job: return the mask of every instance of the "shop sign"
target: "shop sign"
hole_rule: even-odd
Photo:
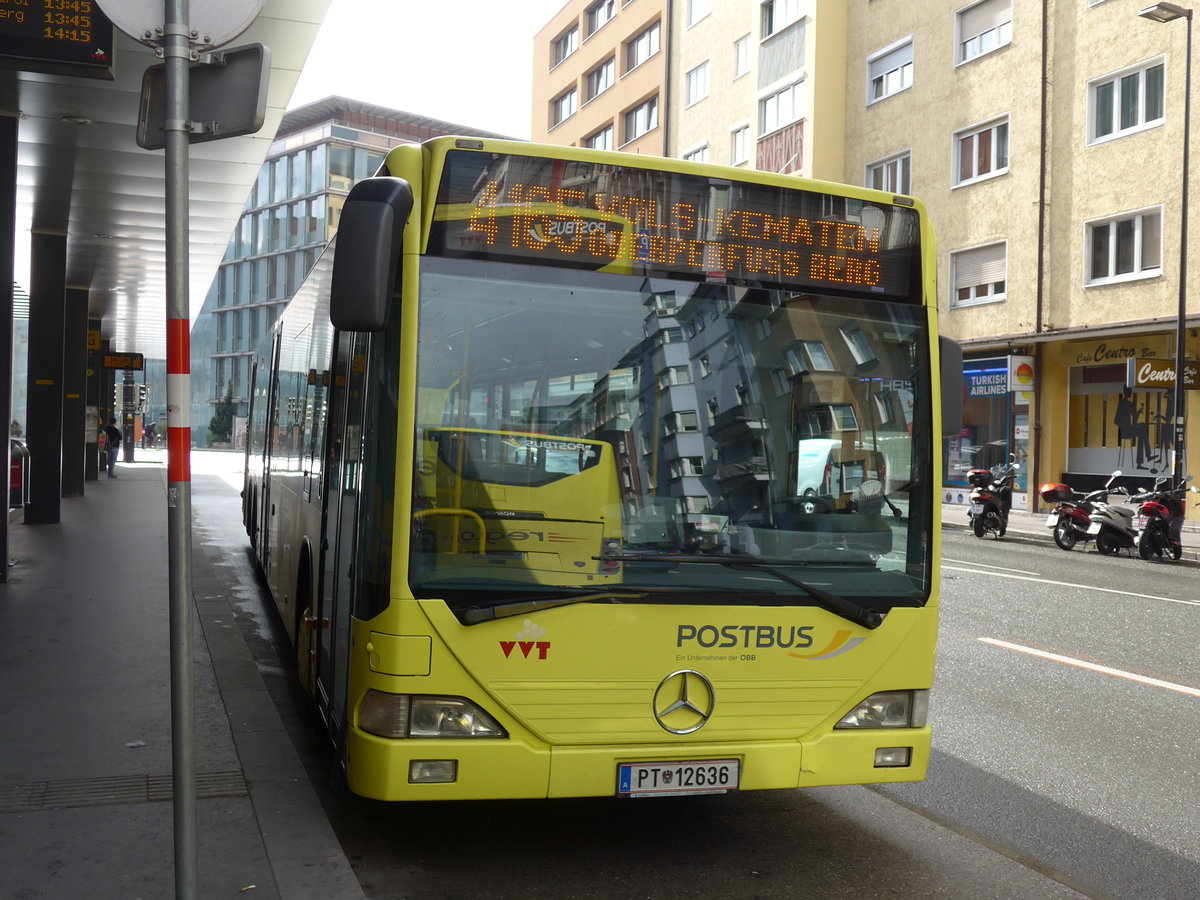
[[[966,383],[966,393],[968,398],[1003,396],[1009,392],[1009,373],[1006,360],[1002,359],[992,360],[973,360],[964,365],[964,379]]]
[[[1009,389],[1014,392],[1023,392],[1035,390],[1036,384],[1034,364],[1034,358],[1030,356],[1015,356],[1008,357]]]
[[[1068,365],[1108,365],[1126,363],[1133,359],[1158,357],[1166,352],[1166,335],[1150,335],[1142,338],[1142,343],[1135,343],[1130,339],[1104,339],[1076,342],[1068,346]]]
[[[1152,359],[1138,358],[1127,360],[1127,369],[1126,386],[1134,389],[1151,390],[1172,390],[1175,383],[1175,361],[1170,359]],[[1193,390],[1200,388],[1200,365],[1193,361],[1184,360],[1184,388]]]

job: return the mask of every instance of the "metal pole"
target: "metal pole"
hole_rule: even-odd
[[[165,120],[166,242],[168,465],[168,538],[175,887],[177,900],[197,900],[196,768],[194,700],[193,637],[191,605],[190,383],[189,312],[188,280],[189,154],[188,96],[190,50],[188,0],[164,0],[163,46],[165,65],[166,101]]]
[[[1186,331],[1188,222],[1191,74],[1192,42],[1192,10],[1188,9],[1186,13],[1187,32],[1185,70],[1185,103],[1184,107],[1180,241],[1180,267],[1178,293],[1176,360],[1174,395],[1175,458],[1173,472],[1176,485],[1182,480],[1184,472],[1184,455],[1186,420],[1186,395],[1184,382]]]

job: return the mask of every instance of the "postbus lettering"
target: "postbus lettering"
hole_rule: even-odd
[[[807,648],[813,645],[812,629],[816,626],[734,625],[717,626],[707,625],[679,625],[677,629],[677,649],[693,642],[704,649],[754,648],[759,649],[782,648]]]

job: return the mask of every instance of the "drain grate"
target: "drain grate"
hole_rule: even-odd
[[[172,775],[132,775],[67,781],[39,782],[20,785],[0,785],[0,813],[25,812],[52,809],[172,800],[173,794]],[[246,796],[248,792],[242,771],[214,773],[198,773],[196,779],[196,799]]]

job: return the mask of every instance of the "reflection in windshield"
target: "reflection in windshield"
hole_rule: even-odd
[[[713,568],[694,563],[700,556],[729,555],[806,567],[790,574],[809,583],[817,566],[825,591],[870,599],[872,605],[919,602],[928,591],[929,489],[914,476],[927,470],[930,447],[911,435],[929,433],[928,383],[914,375],[929,365],[925,311],[917,306],[615,274],[427,258],[422,259],[412,583],[418,596],[443,596],[437,585],[470,583],[475,603],[523,586],[574,589],[663,585],[713,587]],[[721,586],[761,589],[750,567],[723,570]]]

